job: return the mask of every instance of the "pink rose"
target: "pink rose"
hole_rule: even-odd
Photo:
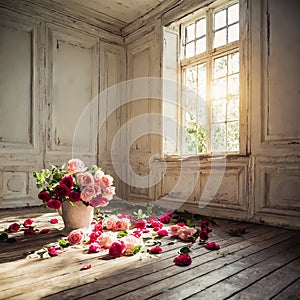
[[[160,246],[156,246],[152,248],[151,248],[149,252],[152,254],[160,254],[162,252],[162,248]]]
[[[72,191],[69,196],[70,201],[75,202],[77,202],[81,200],[81,196],[80,192],[74,191]]]
[[[170,228],[170,234],[174,236],[177,236],[178,234],[178,230],[182,227],[177,225],[172,225]]]
[[[84,164],[81,160],[77,159],[71,159],[70,161],[69,159],[68,166],[68,170],[70,174],[72,174],[76,172],[76,173],[80,173],[84,172],[86,168]]]
[[[48,202],[51,198],[51,196],[49,192],[47,191],[42,191],[38,194],[38,198],[44,202]]]
[[[97,243],[93,243],[91,244],[90,245],[88,251],[88,253],[95,253],[99,252],[100,248],[100,247]]]
[[[57,224],[58,223],[58,219],[56,218],[52,218],[52,220],[51,218],[49,222],[52,224]]]
[[[101,180],[104,175],[104,172],[100,170],[97,170],[94,175],[94,180],[95,184],[100,184],[102,181]]]
[[[60,201],[57,199],[52,199],[48,201],[47,204],[48,207],[54,209],[59,209],[62,205],[61,201]]]
[[[79,185],[84,186],[90,186],[94,185],[94,178],[92,174],[88,172],[84,172],[86,173],[82,173],[78,175],[77,180]]]
[[[23,227],[28,227],[32,225],[34,221],[35,220],[30,219],[26,219],[23,224],[25,226]]]
[[[163,237],[168,235],[168,231],[166,230],[160,229],[162,230],[158,230],[157,233],[160,237]]]
[[[185,227],[181,227],[177,232],[178,237],[183,240],[186,241],[188,241],[192,239],[194,234],[195,234],[196,230],[194,228],[190,228],[186,226]]]
[[[137,229],[141,229],[141,230],[145,228],[146,228],[147,222],[145,220],[139,219],[141,220],[137,220],[135,224],[135,225]]]
[[[121,238],[121,241],[123,241],[125,245],[125,254],[128,255],[132,255],[133,253],[133,249],[137,246],[142,245],[142,244],[141,240],[133,235],[128,235],[126,236]]]
[[[120,219],[116,221],[114,226],[114,230],[121,231],[128,230],[130,226],[130,221],[127,219]]]
[[[204,241],[207,240],[208,240],[208,234],[206,230],[202,230],[199,235],[200,239]]]
[[[114,233],[110,232],[103,232],[98,238],[98,242],[100,246],[106,249],[107,249],[111,246],[113,242],[117,241],[117,237]]]
[[[113,195],[115,195],[115,187],[111,186],[111,187],[103,189],[102,197],[103,195],[103,197],[109,199],[107,200],[111,200],[113,199]]]
[[[103,175],[100,181],[100,183],[101,187],[105,188],[111,186],[113,182],[113,177],[109,175]]]
[[[70,174],[69,176],[66,176],[62,178],[61,183],[61,184],[65,184],[67,186],[71,189],[73,186],[73,178]]]
[[[56,256],[57,256],[61,253],[57,251],[55,247],[50,247],[52,248],[48,248],[48,253],[51,257]]]
[[[109,200],[108,199],[103,197],[100,195],[98,196],[97,196],[89,200],[89,202],[90,206],[95,207],[104,207],[108,205],[109,204]]]
[[[11,223],[13,224],[10,224],[8,228],[9,232],[13,233],[18,232],[20,228],[20,224],[16,223]]]
[[[121,255],[123,254],[125,249],[125,245],[123,241],[119,240],[121,241],[117,241],[113,243],[112,244],[109,249],[109,253],[112,257],[116,258],[117,257],[123,256]]]
[[[185,266],[190,265],[192,261],[191,257],[187,254],[183,253],[185,254],[182,254],[176,257],[173,261],[176,265],[181,266]]]
[[[95,189],[91,186],[87,186],[82,190],[81,195],[81,199],[87,202],[89,202],[93,197],[94,199],[95,193]]]
[[[169,215],[162,215],[162,217],[161,215],[159,219],[160,221],[161,222],[167,224],[169,223],[171,218],[170,217]]]
[[[212,250],[218,250],[220,249],[220,245],[214,242],[207,242],[205,246],[207,248],[205,249]]]
[[[150,223],[154,221],[157,221],[158,220],[156,216],[155,215],[151,215],[148,220],[148,223]]]
[[[77,229],[72,231],[71,231],[68,236],[67,238],[68,242],[72,245],[79,244],[84,240],[84,234],[81,230]]]
[[[116,218],[110,217],[103,219],[102,224],[103,227],[108,230],[114,230],[116,220],[114,219]]]

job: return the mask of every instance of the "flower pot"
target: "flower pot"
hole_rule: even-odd
[[[62,232],[63,234],[68,235],[72,230],[77,229],[81,229],[85,231],[89,230],[91,226],[91,222],[93,221],[94,213],[94,209],[93,207],[84,205],[81,201],[77,202],[72,205],[67,201],[62,202],[62,207],[57,212],[61,215],[64,222],[64,228]]]

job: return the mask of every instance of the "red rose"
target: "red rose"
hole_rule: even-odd
[[[48,201],[47,204],[48,207],[54,209],[59,209],[62,205],[61,201],[60,201],[57,199],[52,199]]]
[[[80,192],[74,191],[72,191],[69,195],[69,197],[70,201],[75,202],[77,202],[81,200],[80,196]]]
[[[25,226],[23,227],[28,227],[32,225],[34,221],[31,219],[26,219],[23,224]]]
[[[141,231],[140,230],[136,230],[131,234],[138,238],[141,237]]]
[[[109,200],[107,198],[103,198],[103,197],[99,195],[99,196],[96,197],[91,199],[89,202],[90,206],[95,207],[103,207],[108,205],[109,204]]]
[[[60,183],[61,184],[63,184],[67,186],[71,189],[73,186],[73,177],[70,175],[68,176],[63,177]]]
[[[158,227],[160,230],[163,226],[163,225],[160,221],[156,221],[154,219],[151,223],[151,227],[156,228],[154,227]]]
[[[20,224],[16,223],[12,223],[11,225],[10,223],[9,229],[8,227],[9,232],[16,233],[14,232],[18,232],[20,228]]]
[[[103,221],[100,221],[96,224],[95,225],[93,229],[94,232],[100,232],[98,231],[102,232],[103,231],[102,222]]]
[[[204,220],[200,223],[200,226],[201,230],[205,230],[209,228],[210,226],[211,225],[209,220],[206,219]]]
[[[156,246],[152,248],[151,247],[150,252],[152,254],[160,254],[162,252],[162,248],[160,246]]]
[[[87,265],[85,265],[80,268],[80,271],[84,270],[91,269],[92,265],[91,267],[91,264]]]
[[[135,224],[136,228],[142,230],[145,228],[146,228],[147,223],[146,221],[141,219],[142,220],[137,220]]]
[[[35,235],[36,233],[34,229],[32,228],[34,227],[28,227],[30,228],[26,228],[24,229],[24,233],[25,237],[27,235]]]
[[[89,246],[88,253],[98,253],[100,249],[100,248],[99,244],[95,243],[93,243]]]
[[[212,250],[219,250],[220,248],[219,244],[218,244],[214,242],[207,242],[205,247],[207,248],[205,249]]]
[[[49,222],[52,224],[57,224],[58,223],[58,219],[54,218],[52,218],[52,220],[51,218]]]
[[[61,253],[59,252],[54,248],[56,247],[50,247],[52,248],[48,248],[48,253],[51,257],[56,256],[57,256]]]
[[[81,230],[77,229],[78,230],[74,230],[70,232],[67,238],[68,242],[73,245],[78,244],[80,244],[84,239],[84,234]]]
[[[170,217],[169,215],[162,215],[162,217],[161,215],[159,219],[160,221],[161,222],[167,224],[169,223],[171,218]]]
[[[59,185],[55,187],[55,192],[58,197],[63,198],[67,196],[71,193],[71,189],[66,185],[64,184],[59,184]]]
[[[166,230],[160,229],[162,230],[158,230],[157,233],[160,237],[167,236],[168,235],[168,231]]]
[[[88,243],[91,244],[97,241],[98,237],[103,233],[101,232],[91,232],[89,236],[90,239]]]
[[[49,192],[47,191],[42,191],[38,194],[38,198],[44,202],[48,202],[51,198],[51,196]]]
[[[176,257],[173,261],[176,265],[181,266],[186,266],[191,264],[192,260],[190,256],[188,254],[184,253],[185,254],[182,254]]]
[[[208,234],[206,230],[202,230],[199,235],[200,239],[204,241],[207,240],[208,240],[209,236],[208,238]]]
[[[46,228],[44,230],[43,228],[40,232],[40,234],[45,234],[50,232],[51,230]]]
[[[124,253],[125,249],[125,243],[122,241],[115,241],[117,242],[113,242],[109,249],[109,253],[112,257],[116,258],[114,257],[119,257]]]
[[[181,227],[184,227],[185,225],[186,224],[182,222],[178,222],[180,223],[175,224]]]

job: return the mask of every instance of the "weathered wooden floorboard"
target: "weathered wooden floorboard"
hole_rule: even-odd
[[[77,288],[75,289],[70,289],[49,297],[47,299],[69,299],[78,296],[79,293],[81,296],[90,294],[92,292],[107,288],[107,286],[112,287],[118,287],[120,285],[124,286],[126,283],[146,275],[153,274],[153,272],[160,272],[165,270],[171,266],[173,266],[172,260],[178,254],[178,249],[187,244],[185,243],[177,241],[177,247],[172,247],[172,251],[168,251],[164,246],[164,252],[159,257],[144,261],[138,261],[130,270],[126,270],[112,277],[105,278],[105,281],[101,279],[97,282],[93,282]],[[275,235],[277,229],[270,227],[258,228],[260,227],[254,227],[247,236],[250,238],[255,236],[255,239],[262,234]],[[246,238],[242,237],[234,237],[224,240],[224,233],[222,238],[216,241],[224,243],[224,248],[227,245],[237,244]],[[195,244],[193,247],[193,251],[197,251],[198,256],[201,255],[207,254],[207,251],[202,246]],[[286,232],[286,229],[280,229],[279,232]],[[249,241],[248,240],[244,242],[249,246]],[[175,272],[179,268],[175,267]],[[265,235],[263,239],[268,238]]]
[[[299,300],[300,298],[300,277],[298,273],[298,278],[295,280],[289,285],[284,287],[285,286],[283,286],[281,291],[276,295],[275,296],[270,298],[270,299],[275,300],[281,300],[283,299],[288,300],[286,299],[293,300]]]
[[[157,293],[161,281],[164,287],[169,286],[174,280],[170,276],[177,275],[179,270],[177,266],[173,266],[172,259],[162,261],[160,260],[158,265],[154,266],[142,267],[138,270],[138,273],[131,271],[119,275],[117,281],[109,283],[110,290],[107,292],[107,285],[103,285],[100,283],[93,284],[95,289],[104,289],[103,294],[107,293],[110,297],[120,295],[121,292],[125,293],[132,290],[152,283],[154,292]],[[271,236],[273,238],[277,231],[270,231],[269,227],[266,232],[260,236],[253,230],[251,233],[253,237],[251,242],[251,236],[243,242],[237,243],[239,239],[238,237],[226,240],[222,245],[223,253],[228,254],[245,247],[249,247],[256,240],[264,240]],[[193,264],[191,268],[196,265],[212,260],[218,259],[220,255],[215,252],[210,252],[202,247],[194,250],[193,248]],[[94,290],[91,286],[87,289],[85,289],[85,293],[90,293]],[[119,282],[123,282],[120,286],[115,282]],[[148,297],[151,290],[147,290]],[[156,273],[152,273],[155,269]],[[123,277],[127,280],[122,280]],[[131,284],[134,280],[134,285]]]
[[[225,299],[240,290],[263,278],[270,273],[285,265],[299,257],[300,245],[296,246],[294,241],[292,244],[287,247],[282,247],[282,244],[277,246],[281,248],[276,254],[272,251],[265,253],[259,253],[254,255],[251,259],[247,258],[247,260],[241,261],[242,264],[237,264],[232,266],[232,270],[227,270],[220,281],[213,277],[217,274],[211,274],[213,275],[209,282],[216,281],[217,283],[209,286],[209,287],[198,292],[196,287],[192,291],[192,296],[188,299],[201,299],[201,297],[206,297],[216,299]],[[284,253],[284,251],[290,249],[288,252]],[[203,284],[200,280],[199,284]],[[291,245],[293,248],[289,249]]]
[[[242,299],[248,298],[249,299],[257,297],[263,299],[271,298],[280,292],[285,286],[289,286],[294,280],[298,276],[300,275],[300,257],[294,260],[261,279],[245,289],[242,290],[233,296],[229,298],[233,300]],[[300,294],[299,288],[298,291],[294,290],[294,295],[296,295],[295,292],[297,292],[299,298]]]
[[[63,225],[61,218],[54,212],[48,212],[41,208],[33,208],[28,210],[0,211],[0,223],[1,229],[7,228],[11,222],[18,221],[22,222],[27,218],[34,218],[37,229],[48,228],[54,230],[46,235],[38,234],[31,236],[24,236],[23,231],[9,236],[16,236],[17,243],[1,243],[0,254],[0,299],[127,299],[183,299],[187,297],[199,298],[208,295],[213,299],[218,299],[212,290],[215,288],[226,291],[219,297],[221,299],[232,296],[239,299],[240,295],[252,296],[253,289],[257,288],[266,281],[278,284],[278,288],[272,292],[274,299],[295,299],[295,291],[299,290],[299,271],[294,264],[298,260],[290,258],[300,249],[294,247],[299,241],[299,232],[287,229],[256,225],[250,223],[221,220],[217,219],[210,234],[210,241],[217,241],[221,246],[220,251],[209,251],[197,243],[191,245],[193,263],[187,267],[178,267],[173,264],[173,258],[178,255],[179,248],[190,244],[171,238],[161,238],[163,253],[156,256],[143,253],[130,257],[124,257],[112,259],[104,252],[100,254],[89,254],[81,248],[67,248],[61,255],[47,259],[31,258],[26,256],[33,251],[40,249],[45,245],[56,241],[61,237],[60,230]],[[238,237],[231,237],[227,231],[238,227],[246,227],[248,233]],[[84,264],[91,264],[92,268],[85,271],[79,271]],[[50,224],[49,220],[55,217],[60,221],[57,225]],[[288,272],[285,279],[277,282],[277,275],[282,277]],[[272,256],[278,259],[272,263]],[[248,277],[250,281],[244,279]]]
[[[195,267],[191,266],[188,268],[183,268],[181,272],[179,273],[175,266],[171,266],[168,271],[158,272],[147,277],[143,277],[134,281],[134,284],[129,282],[127,286],[123,284],[119,289],[115,287],[115,293],[110,289],[103,291],[117,299],[136,299],[140,296],[143,298],[147,298],[155,295],[159,290],[162,291],[167,290],[173,287],[178,287],[180,290],[180,285],[188,283],[198,277],[209,273],[218,269],[223,272],[222,268],[230,268],[230,263],[237,263],[245,257],[250,256],[263,249],[272,245],[280,240],[278,237],[270,240],[269,243],[264,240],[268,238],[264,236],[260,243],[258,238],[257,243],[248,248],[245,244],[245,249],[241,251],[241,244],[242,242],[237,245],[228,246],[231,250],[228,249],[230,254],[224,257],[221,252],[219,255],[217,252],[210,252],[204,256],[193,258],[193,263]],[[165,298],[163,294],[156,297],[158,299],[172,299],[170,298],[179,296],[175,294],[169,295],[167,292],[167,297]],[[211,260],[209,256],[214,256],[215,259]],[[117,294],[121,296],[117,298]],[[92,297],[89,299],[96,299]],[[288,248],[289,243],[287,243]]]

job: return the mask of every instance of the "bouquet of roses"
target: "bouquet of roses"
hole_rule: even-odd
[[[43,169],[39,172],[33,172],[33,175],[36,180],[36,185],[39,190],[38,198],[42,200],[45,205],[53,209],[59,209],[61,206],[63,201],[68,201],[72,204],[81,201],[87,206],[98,207],[107,205],[115,193],[115,187],[112,186],[113,180],[111,176],[106,174],[98,167],[94,165],[90,167],[86,167],[82,161],[78,159],[71,159],[67,164],[60,167],[52,166],[51,170],[47,169]]]

